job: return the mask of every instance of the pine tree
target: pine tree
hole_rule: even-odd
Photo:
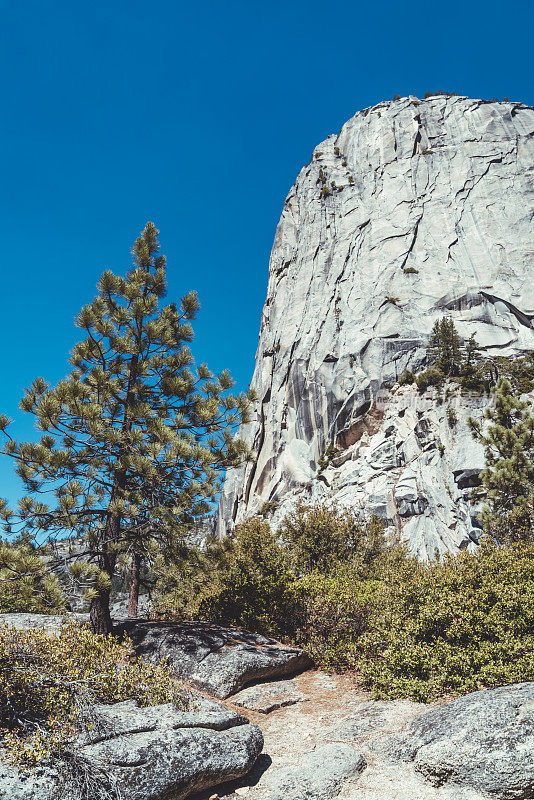
[[[50,574],[45,561],[31,544],[22,537],[10,543],[5,542],[0,540],[0,613],[11,612],[51,613],[63,610],[65,606],[59,582],[54,574]]]
[[[428,354],[432,363],[447,377],[458,376],[462,366],[462,350],[458,333],[452,319],[444,317],[442,320],[436,322],[433,327],[428,347]]]
[[[501,378],[492,390],[494,401],[493,407],[486,409],[485,417],[491,424],[484,431],[482,425],[471,418],[469,422],[474,438],[484,444],[486,465],[480,476],[486,494],[487,502],[481,514],[485,530],[500,542],[532,539],[533,530],[534,433],[534,418],[528,409],[528,405],[514,394],[509,380]]]
[[[16,443],[5,430],[11,421],[2,415],[0,425],[7,438],[2,452],[14,460],[27,492],[15,514],[2,500],[0,506],[8,535],[21,528],[39,540],[82,536],[89,562],[72,564],[72,573],[92,580],[90,615],[94,631],[108,633],[112,626],[109,609],[110,587],[120,557],[133,557],[134,579],[132,606],[136,605],[135,582],[140,563],[161,548],[173,547],[176,538],[195,517],[205,513],[217,490],[221,468],[239,463],[248,454],[244,443],[234,438],[233,429],[246,419],[250,396],[228,396],[224,393],[234,384],[226,370],[215,378],[204,363],[196,368],[188,345],[194,335],[190,324],[199,306],[196,293],[186,294],[178,308],[174,302],[160,308],[160,300],[166,295],[166,260],[159,252],[158,230],[149,222],[133,245],[133,266],[124,279],[106,270],[99,280],[97,297],[80,311],[75,323],[87,336],[74,347],[70,357],[71,373],[52,388],[39,376],[26,391],[20,408],[36,416],[36,427],[44,433],[38,442]]]

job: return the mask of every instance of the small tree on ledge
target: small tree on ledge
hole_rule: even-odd
[[[184,526],[206,511],[217,490],[221,467],[238,464],[248,454],[245,444],[233,438],[233,429],[246,419],[250,397],[224,395],[233,382],[226,370],[215,378],[204,364],[195,369],[188,343],[194,337],[190,323],[199,307],[196,293],[187,294],[180,303],[158,307],[166,292],[166,257],[159,255],[158,230],[149,222],[132,247],[134,265],[124,279],[106,270],[99,280],[97,297],[80,311],[75,323],[87,336],[73,348],[69,362],[74,369],[52,389],[42,378],[37,378],[26,392],[20,408],[35,415],[37,428],[44,433],[38,442],[16,443],[7,432],[10,419],[0,416],[0,429],[7,439],[1,452],[13,459],[27,491],[16,513],[0,500],[0,509],[8,535],[20,529],[43,541],[73,536],[82,539],[85,559],[72,565],[73,573],[91,578],[90,615],[94,632],[107,633],[112,629],[109,607],[111,583],[120,554],[129,554],[133,560],[133,593],[130,597],[130,609],[136,608],[140,562],[155,549],[171,545]]]
[[[534,418],[528,409],[527,403],[515,395],[508,380],[501,378],[492,390],[494,405],[486,410],[485,417],[491,424],[484,431],[481,424],[472,418],[468,421],[474,438],[485,446],[485,468],[480,474],[482,485],[485,489],[487,502],[481,514],[485,530],[500,542],[507,542],[532,539],[534,526],[533,490],[534,480]]]

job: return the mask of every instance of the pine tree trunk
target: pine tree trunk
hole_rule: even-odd
[[[100,590],[97,597],[93,598],[90,605],[90,620],[93,632],[99,634],[111,634],[113,626],[110,614],[109,602],[110,600],[110,594],[109,590]]]
[[[110,588],[100,588],[96,597],[91,600],[90,609],[90,621],[94,633],[107,635],[111,633],[113,628],[110,612]],[[101,549],[98,560],[100,569],[108,575],[111,583],[115,569],[116,555],[109,551],[109,543],[117,540],[120,529],[120,515],[109,513],[106,526],[103,532],[101,543]]]
[[[141,555],[138,553],[134,552],[132,557],[128,605],[128,619],[136,618],[138,614],[138,604],[140,585]]]

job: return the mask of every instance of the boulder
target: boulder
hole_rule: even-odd
[[[375,746],[375,751],[395,761],[411,762],[418,773],[436,787],[447,784],[469,787],[498,800],[531,800],[534,796],[534,682],[530,682],[475,692],[423,713],[410,723],[402,734],[381,740]]]
[[[115,631],[132,639],[137,656],[153,662],[158,662],[164,658],[176,676],[203,691],[222,699],[240,690],[248,683],[285,676],[300,671],[311,664],[309,657],[299,648],[285,646],[273,639],[235,628],[228,628],[204,622],[127,621],[116,626]]]
[[[393,701],[366,701],[361,703],[346,717],[332,729],[327,732],[328,738],[338,741],[361,744],[377,737],[384,737],[389,733],[397,731],[424,711],[427,707],[423,704],[407,700],[395,700]]]
[[[273,683],[267,683],[249,687],[232,696],[232,702],[236,705],[255,711],[262,713],[270,713],[271,711],[301,702],[307,699],[306,697],[292,681],[280,681]]]
[[[20,630],[39,628],[43,629],[49,633],[56,633],[67,620],[71,620],[81,624],[89,622],[89,615],[81,613],[49,614],[26,613],[17,612],[15,613],[0,613],[0,623],[4,623]]]
[[[179,711],[169,704],[141,709],[133,701],[107,706],[96,706],[92,711],[91,738],[80,739],[73,751],[79,762],[90,766],[96,781],[112,790],[109,798],[116,796],[133,800],[181,800],[191,794],[243,776],[253,767],[263,747],[263,739],[260,729],[241,716],[208,699],[197,699],[189,711]],[[0,762],[0,787],[11,800],[51,800],[68,792],[72,785],[69,771],[59,764],[57,769],[43,769],[30,776],[22,774],[4,762]]]

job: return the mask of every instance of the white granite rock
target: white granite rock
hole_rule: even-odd
[[[462,338],[475,334],[487,354],[513,355],[534,349],[534,247],[532,233],[534,142],[534,109],[515,103],[488,103],[463,97],[434,97],[423,101],[411,96],[358,112],[341,130],[318,146],[286,199],[271,254],[269,280],[252,385],[259,398],[250,422],[240,432],[257,453],[256,463],[229,472],[219,506],[218,531],[221,536],[243,517],[258,512],[266,501],[278,503],[275,524],[299,497],[305,500],[332,498],[345,505],[379,513],[420,558],[472,546],[479,536],[468,494],[483,463],[482,452],[471,439],[465,423],[468,414],[482,415],[484,400],[453,397],[459,420],[452,428],[446,421],[446,404],[438,405],[431,391],[421,399],[411,387],[391,391],[404,369],[418,370],[424,362],[425,349],[434,321],[451,315]],[[341,457],[319,476],[318,461],[331,443],[341,450]]]
[[[307,698],[296,686],[294,682],[290,680],[259,684],[249,687],[233,695],[231,699],[234,704],[249,710],[267,714],[277,709],[305,701]]]

